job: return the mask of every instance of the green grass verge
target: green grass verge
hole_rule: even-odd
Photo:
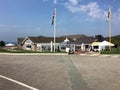
[[[9,54],[10,51],[0,48],[0,53],[4,53],[8,52]]]
[[[120,54],[120,48],[116,48],[118,49],[114,48],[110,51],[101,51],[101,54]]]
[[[0,48],[0,53],[55,53],[53,52],[47,51],[42,52],[36,51],[24,50],[8,50]],[[56,53],[67,53],[65,52],[55,52]]]

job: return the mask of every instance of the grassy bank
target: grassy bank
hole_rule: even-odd
[[[37,53],[39,52],[25,50],[10,50],[4,49],[0,49],[0,53]]]
[[[36,51],[24,50],[9,50],[0,48],[0,53],[54,53],[54,52],[46,51],[42,52]],[[64,52],[55,52],[57,53],[66,53]]]
[[[118,49],[114,48],[110,51],[101,51],[101,54],[120,54],[120,48],[116,48]]]

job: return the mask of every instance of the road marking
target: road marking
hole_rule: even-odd
[[[23,56],[25,55],[26,57],[28,54],[28,56],[32,55],[30,56],[35,55],[39,55],[37,56],[42,55],[69,55],[66,53],[0,53],[0,55],[11,55],[15,56],[13,55],[20,56],[18,55]]]
[[[71,86],[71,90],[92,90],[87,87],[87,83],[85,82],[83,78],[74,64],[71,59],[71,57],[67,56],[69,57],[63,57],[63,59],[65,62],[68,74],[69,74],[69,78],[72,84]]]
[[[88,55],[91,56],[99,56],[99,54],[90,54],[92,55]]]
[[[88,55],[86,54],[78,54],[82,56]]]
[[[32,90],[40,90],[36,88],[35,88],[23,83],[10,78],[0,75],[0,78],[2,78],[15,83],[24,87],[28,88]]]
[[[112,56],[112,58],[118,58],[120,56],[115,55],[117,56]]]
[[[102,56],[98,56],[101,57],[109,57],[111,55],[100,55]]]

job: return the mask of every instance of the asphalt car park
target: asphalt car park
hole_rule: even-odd
[[[120,62],[120,56],[118,55],[114,56],[110,56],[94,55],[2,55],[1,53],[0,58],[0,90],[119,90],[120,88]]]

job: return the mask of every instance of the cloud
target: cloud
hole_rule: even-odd
[[[78,4],[78,0],[69,0],[69,2],[73,5],[77,5]]]
[[[120,17],[120,8],[119,8],[117,14],[118,12],[119,19]]]
[[[57,0],[54,0],[54,4],[57,4]]]
[[[106,21],[108,12],[106,8],[106,10],[102,9],[98,3],[99,2],[90,2],[86,4],[80,4],[84,1],[82,0],[53,0],[55,5],[56,4],[63,3],[59,5],[64,5],[66,9],[67,8],[71,13],[75,13],[78,14],[76,13],[80,14],[79,13],[83,14],[87,16],[86,19],[87,20],[94,20],[92,21],[102,20]],[[119,21],[120,23],[120,7],[116,12],[112,13],[112,17],[113,21],[117,21],[118,22]],[[50,1],[48,0],[43,0],[46,1]],[[115,1],[117,0],[112,0]]]
[[[100,9],[99,4],[98,6],[97,2],[91,2],[87,4],[80,4],[79,5],[78,0],[69,0],[68,2],[64,2],[66,3],[64,4],[66,8],[68,8],[69,11],[73,13],[84,13],[88,15],[89,16],[94,19],[98,19],[105,18],[105,14],[106,12],[104,10]]]
[[[57,4],[57,0],[52,0],[54,4]],[[48,2],[50,0],[43,0],[43,2]]]
[[[119,21],[120,23],[120,8],[119,8],[116,13],[112,14],[113,15],[114,21]]]

